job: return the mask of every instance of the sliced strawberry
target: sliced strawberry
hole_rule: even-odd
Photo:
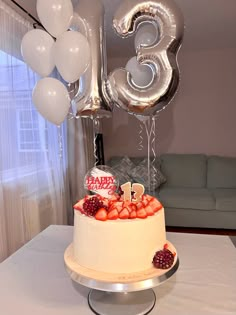
[[[150,216],[154,215],[154,211],[151,206],[147,205],[145,208],[145,210],[148,216]]]
[[[166,242],[163,247],[163,249],[168,249],[168,244]]]
[[[135,203],[132,203],[131,206],[132,211],[137,211],[137,207]]]
[[[115,209],[112,210],[108,213],[107,218],[109,220],[114,220],[118,219],[119,215],[118,211]]]
[[[130,213],[131,213],[133,209],[132,210],[132,206],[131,202],[127,201],[123,202],[123,207],[122,205],[123,210],[125,207],[129,212]]]
[[[133,210],[130,214],[129,219],[133,219],[137,218],[137,212]]]
[[[149,199],[150,196],[146,194],[143,194],[142,197],[142,201],[146,200],[150,200]]]
[[[109,207],[109,211],[114,210],[112,209],[117,209],[118,213],[119,212],[123,209],[123,202],[117,201],[116,202],[112,202]]]
[[[109,202],[108,199],[104,199],[103,202],[103,203],[107,208],[109,206]]]
[[[79,201],[73,206],[75,210],[78,210],[83,211],[83,207],[84,199],[82,199]]]
[[[123,201],[123,206],[125,207],[130,206],[131,202],[126,200],[127,201]]]
[[[154,199],[154,197],[149,195],[145,195],[147,200],[150,202],[150,201]]]
[[[117,200],[120,200],[120,195],[118,193],[114,193],[115,196]]]
[[[136,205],[137,209],[139,209],[143,208],[143,203],[141,202],[137,202]]]
[[[144,207],[148,205],[149,201],[147,199],[143,199],[142,202],[142,203]]]
[[[119,196],[116,194],[114,194],[110,196],[109,201],[109,202],[113,202],[118,200]]]
[[[162,209],[162,204],[158,200],[154,198],[154,199],[149,202],[149,206],[151,206],[154,211],[155,212],[160,211],[158,210]]]
[[[142,218],[142,219],[147,217],[147,214],[145,210],[143,209],[139,209],[137,212],[137,218]]]
[[[97,220],[106,221],[107,219],[107,212],[105,208],[100,208],[95,215],[95,217]]]
[[[119,218],[122,219],[128,219],[130,215],[128,210],[126,207],[124,208],[123,209],[119,214]]]

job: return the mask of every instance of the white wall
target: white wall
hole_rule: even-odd
[[[201,153],[222,155],[229,156],[236,156],[236,143],[235,139],[236,131],[236,50],[224,50],[220,51],[180,51],[179,60],[181,75],[180,88],[174,99],[169,105],[165,111],[161,113],[157,123],[157,136],[156,140],[157,150],[157,155],[164,152],[181,153]],[[142,152],[137,150],[139,139],[138,135],[139,127],[139,123],[136,118],[122,110],[115,108],[112,120],[104,120],[103,128],[104,136],[105,158],[115,155],[127,155],[132,156],[147,155],[147,149]],[[109,70],[113,69],[119,66],[124,66],[125,61],[118,59],[110,59],[108,64]]]

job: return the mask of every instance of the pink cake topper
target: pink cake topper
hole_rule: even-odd
[[[110,198],[112,194],[116,191],[119,186],[119,183],[117,178],[112,169],[112,168],[102,165],[100,166],[96,166],[89,170],[85,176],[84,183],[84,185],[85,189],[98,194],[104,197],[109,198]]]

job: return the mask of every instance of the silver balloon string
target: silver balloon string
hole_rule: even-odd
[[[156,158],[156,141],[157,143],[156,134],[156,121],[157,115],[153,117],[152,118],[152,122],[153,128],[152,126],[151,143],[151,151],[152,155],[151,166],[153,171],[152,176],[153,180],[152,187],[152,191],[156,185],[157,181],[157,175]]]
[[[143,147],[143,142],[144,138],[143,137],[144,127],[143,125],[145,124],[141,123],[139,125],[139,137],[138,150],[141,151],[143,150],[144,146]]]
[[[91,118],[93,119],[93,144],[94,160],[94,166],[96,166],[98,162],[98,158],[97,153],[98,152],[97,147],[97,139],[100,128],[100,122],[99,118],[95,117]]]
[[[69,121],[75,118],[73,114],[70,112],[69,111],[67,118],[68,116],[68,121]]]
[[[58,151],[60,152],[58,152],[60,160],[62,163],[63,153],[63,140],[62,129],[60,125],[58,127],[57,125],[58,131],[58,149],[59,147]]]
[[[58,149],[59,157],[58,172],[58,176],[61,183],[63,183],[63,185],[59,185],[59,190],[61,199],[59,202],[63,203],[64,187],[65,180],[64,177],[64,169],[63,162],[64,164],[63,157],[63,131],[61,125],[57,126],[58,130]]]
[[[68,93],[69,95],[71,100],[73,99],[76,94],[78,90],[78,87],[73,83],[67,83],[67,87]]]
[[[73,113],[73,108],[75,101],[76,97],[78,97],[79,92],[79,88],[78,83],[79,85],[78,81],[74,83],[67,83],[67,88],[69,96],[71,101],[70,102],[70,106],[69,111],[67,117],[68,121],[73,120],[71,119],[78,118],[75,115],[74,111]]]
[[[146,131],[147,139],[147,158],[148,166],[147,164],[148,178],[148,192],[150,193],[153,189],[153,183],[154,183],[157,170],[156,171],[155,164],[156,155],[155,148],[155,119],[149,117],[149,119],[148,120],[143,122]],[[152,162],[151,159],[151,152],[152,154]]]

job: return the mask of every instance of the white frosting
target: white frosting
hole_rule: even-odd
[[[75,260],[82,266],[98,271],[112,273],[127,273],[143,271],[152,267],[152,260],[157,250],[163,249],[166,239],[164,210],[163,208],[151,216],[145,219],[108,220],[104,222],[87,216],[76,210],[74,212],[74,236],[73,243]]]

